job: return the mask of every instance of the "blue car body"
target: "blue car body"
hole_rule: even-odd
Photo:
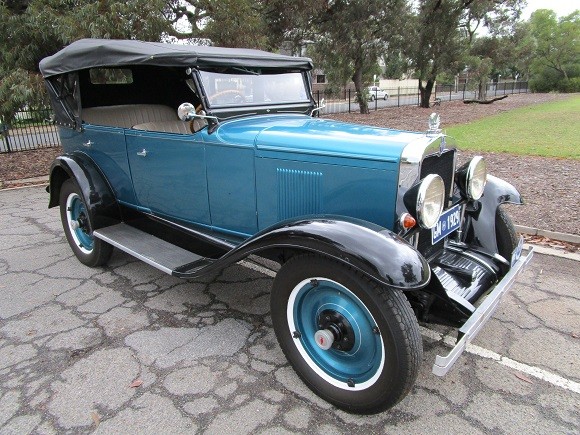
[[[248,237],[284,219],[313,214],[332,214],[349,216],[369,221],[394,230],[395,211],[399,164],[403,148],[411,142],[432,141],[423,134],[349,124],[301,115],[273,115],[252,117],[224,122],[211,135],[205,130],[189,135],[143,131],[86,124],[82,133],[62,128],[61,137],[65,153],[83,152],[92,158],[110,182],[118,201],[127,206],[184,222],[205,226],[215,231],[242,237]],[[139,158],[136,153],[147,148],[147,158]],[[94,143],[89,150],[84,149],[82,143]],[[371,198],[383,198],[379,203]]]

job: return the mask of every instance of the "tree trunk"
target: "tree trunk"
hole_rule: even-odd
[[[419,79],[420,101],[420,107],[425,108],[430,108],[430,99],[432,92],[434,84],[434,80],[428,79],[425,86],[423,86],[423,81]]]
[[[352,78],[354,83],[357,95],[357,99],[359,104],[360,112],[362,114],[368,114],[369,110],[367,101],[363,86],[363,71],[362,62],[357,61],[355,65],[355,70]]]
[[[487,97],[487,80],[486,82],[487,77],[486,77],[480,81],[478,85],[478,99],[481,101],[485,101]],[[499,86],[499,80],[495,85],[496,87]]]

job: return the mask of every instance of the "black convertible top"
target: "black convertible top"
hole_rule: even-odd
[[[252,67],[261,68],[279,68],[306,71],[312,69],[313,65],[309,58],[281,55],[258,50],[204,46],[181,45],[129,40],[81,39],[71,44],[53,55],[43,59],[40,63],[40,70],[44,78],[89,68],[112,66],[147,65],[158,66],[193,67],[212,67],[219,66],[248,68]]]

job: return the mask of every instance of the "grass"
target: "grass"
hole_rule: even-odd
[[[461,149],[476,151],[499,152],[521,155],[531,155],[549,157],[580,159],[580,96],[575,95],[565,100],[546,103],[517,109],[504,113],[481,119],[467,124],[457,125],[446,129],[446,133],[456,139]]]

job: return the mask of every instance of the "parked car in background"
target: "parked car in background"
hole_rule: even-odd
[[[371,102],[379,99],[382,99],[386,101],[389,97],[388,93],[386,91],[382,90],[377,86],[371,86],[367,88],[368,95],[368,99],[369,98]]]
[[[485,160],[479,156],[458,167],[454,143],[440,131],[438,116],[431,116],[426,132],[410,132],[344,123],[311,116],[318,111],[311,90],[312,60],[251,50],[127,41],[83,39],[74,43],[39,63],[54,109],[64,152],[51,166],[48,207],[59,207],[65,236],[78,260],[91,268],[106,264],[116,247],[175,277],[191,278],[223,268],[254,254],[281,264],[271,291],[271,322],[282,350],[304,383],[322,398],[349,412],[376,413],[395,405],[411,391],[423,358],[419,322],[449,325],[458,328],[458,342],[448,355],[437,357],[432,371],[444,376],[490,316],[533,254],[522,255],[522,243],[501,203],[522,203],[519,192],[507,182],[487,174]]]

